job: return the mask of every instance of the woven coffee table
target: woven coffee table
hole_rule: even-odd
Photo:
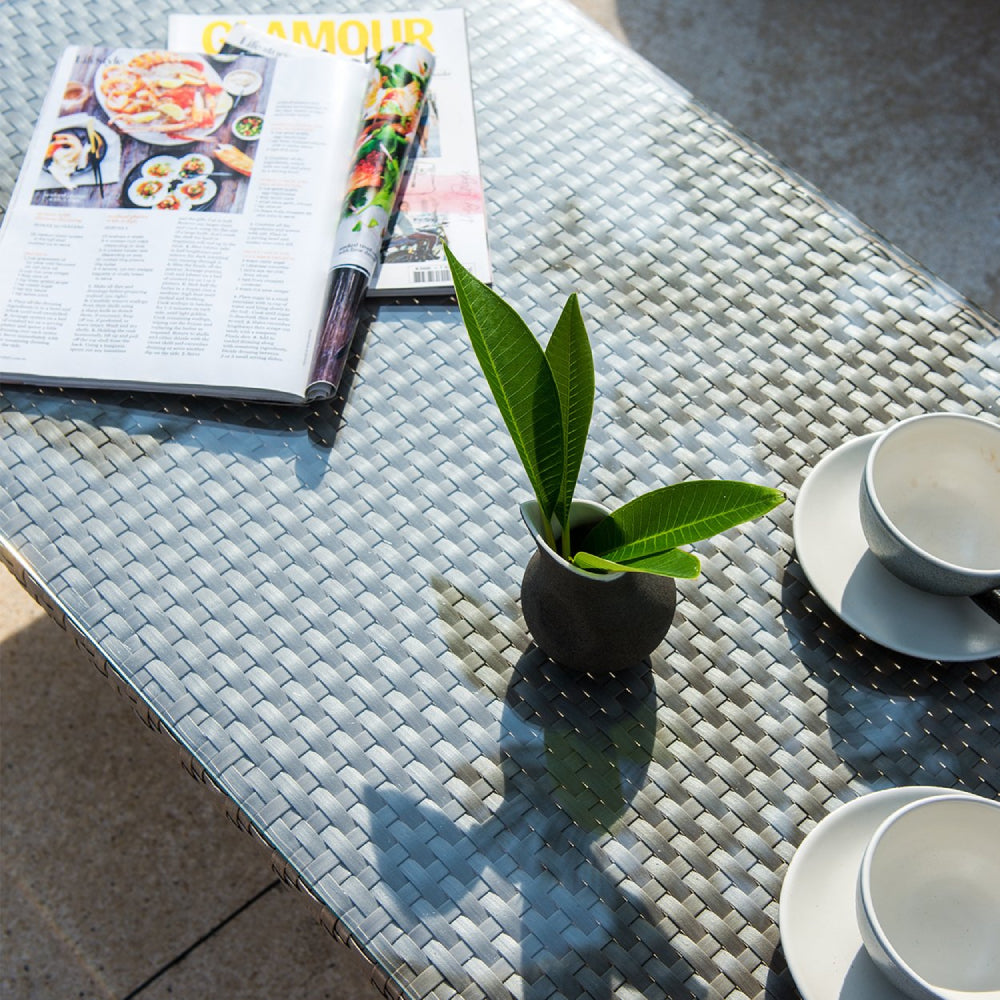
[[[519,581],[532,546],[516,509],[528,490],[451,301],[385,303],[366,317],[339,400],[306,410],[145,394],[5,388],[0,405],[0,548],[6,563],[159,730],[174,738],[244,826],[269,844],[288,879],[316,900],[330,928],[369,957],[387,995],[420,998],[651,998],[796,997],[778,940],[778,898],[788,863],[808,832],[834,808],[870,790],[918,783],[1000,794],[1000,680],[997,659],[942,663],[894,653],[841,622],[812,590],[794,552],[791,523],[803,478],[831,449],[899,418],[935,409],[996,414],[1000,392],[995,350],[1000,326],[755,148],[648,65],[559,4],[467,2],[496,287],[539,329],[551,328],[570,289],[578,290],[594,343],[599,399],[578,495],[613,504],[658,485],[691,477],[746,478],[787,490],[790,500],[764,520],[702,546],[703,577],[681,583],[676,624],[650,661],[605,681],[572,675],[534,650],[518,610]],[[171,3],[121,4],[97,0],[63,18],[58,3],[34,8],[45,30],[14,36],[17,64],[0,81],[16,146],[0,146],[0,202],[6,204],[58,45],[71,39],[159,45]]]

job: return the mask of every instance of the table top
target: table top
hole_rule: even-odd
[[[997,414],[1000,386],[996,354],[1000,325],[786,170],[651,67],[562,4],[465,2],[496,286],[537,329],[551,329],[567,293],[577,289],[594,345],[598,401],[577,495],[614,505],[653,487],[691,477],[745,478],[787,490],[790,500],[763,520],[699,546],[703,576],[679,583],[678,617],[648,663],[605,680],[573,676],[532,647],[518,608],[520,575],[533,547],[516,509],[529,492],[453,305],[446,301],[377,303],[365,317],[338,400],[302,409],[183,397],[5,387],[0,405],[0,537],[5,560],[230,800],[335,923],[382,969],[386,992],[411,997],[796,997],[778,938],[778,899],[787,865],[805,836],[834,808],[872,789],[926,784],[1000,795],[1000,673],[997,659],[944,664],[894,653],[842,624],[810,587],[792,545],[794,505],[806,474],[831,450],[899,418],[934,409]],[[19,0],[0,14],[15,61],[2,83],[11,125],[0,151],[0,202],[6,205],[60,42],[160,43],[168,10],[194,4],[94,2],[68,20]],[[30,8],[46,30],[13,30]]]

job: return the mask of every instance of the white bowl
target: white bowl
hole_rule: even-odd
[[[871,552],[897,577],[923,590],[939,594],[970,595],[1000,587],[1000,423],[960,413],[931,413],[901,421],[880,436],[867,457],[860,494],[860,513],[863,530]]]
[[[862,860],[857,890],[857,913],[864,946],[877,966],[896,987],[917,1000],[1000,1000],[1000,803],[975,796],[942,795],[915,802],[898,810],[882,823],[868,844]]]

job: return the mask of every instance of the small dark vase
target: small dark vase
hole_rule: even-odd
[[[522,516],[534,536],[537,548],[526,567],[521,586],[521,607],[528,628],[537,646],[552,660],[564,666],[590,673],[605,673],[632,667],[646,658],[663,641],[673,619],[676,603],[676,586],[673,579],[645,573],[621,572],[604,574],[585,571],[572,565],[544,542],[540,508],[535,500],[521,505]],[[568,521],[570,530],[598,522],[609,512],[604,507],[587,501],[573,501]]]

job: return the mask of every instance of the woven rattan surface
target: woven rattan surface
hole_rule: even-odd
[[[925,410],[998,411],[998,325],[740,137],[653,69],[559,3],[467,3],[496,285],[540,329],[551,328],[568,291],[578,289],[595,348],[599,397],[579,494],[613,505],[648,488],[689,477],[747,478],[786,489],[791,499],[765,520],[701,547],[703,577],[682,583],[676,624],[650,662],[604,682],[570,675],[533,649],[518,610],[519,578],[532,546],[515,510],[527,488],[452,303],[382,303],[365,319],[340,400],[314,409],[283,409],[204,399],[5,388],[2,405],[0,533],[10,562],[237,807],[243,821],[273,846],[291,874],[383,970],[387,990],[413,997],[622,998],[796,997],[779,945],[777,902],[786,865],[807,832],[835,806],[870,789],[918,782],[1000,794],[1000,681],[997,661],[940,665],[895,654],[850,630],[809,589],[790,538],[795,497],[808,470],[838,443]],[[6,203],[57,52],[64,42],[162,43],[167,10],[192,3],[12,2],[0,7],[5,69],[1,82],[0,202]]]

